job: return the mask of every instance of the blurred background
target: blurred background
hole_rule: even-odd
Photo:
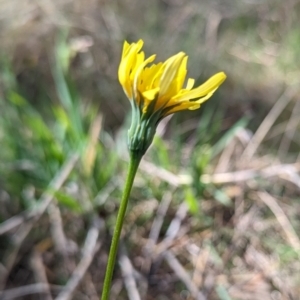
[[[299,114],[300,66],[299,62],[300,34],[299,26],[300,0],[195,1],[171,0],[137,1],[72,0],[0,0],[0,9],[0,299],[97,299],[101,290],[110,242],[127,168],[126,134],[130,123],[130,105],[118,81],[117,72],[124,39],[131,43],[143,38],[146,55],[157,54],[157,61],[162,61],[182,50],[189,55],[188,76],[195,78],[198,85],[216,72],[224,71],[228,78],[215,94],[200,110],[181,113],[166,119],[159,126],[155,140],[143,160],[135,182],[128,209],[110,299],[206,299],[210,300],[299,299],[300,288],[299,237],[300,139]]]

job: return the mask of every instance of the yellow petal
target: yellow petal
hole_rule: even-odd
[[[149,88],[152,88],[160,86],[160,82],[163,72],[165,68],[164,64],[162,63],[158,63],[160,64],[155,65],[154,69],[152,70],[153,74]],[[150,81],[150,76],[149,78],[149,83]]]
[[[118,77],[120,82],[123,87],[124,90],[128,97],[129,98],[133,97],[132,96],[132,83],[130,79],[130,76],[133,70],[136,70],[136,64],[141,62],[144,58],[144,53],[139,53],[143,45],[143,41],[139,40],[137,43],[133,43],[129,45],[127,42],[124,43],[122,57],[119,68],[118,73]]]
[[[203,103],[211,97],[217,89],[217,88],[213,90],[204,97],[197,99],[199,100],[193,101],[189,101],[192,103],[196,103],[201,104]]]
[[[121,59],[122,60],[125,56],[130,46],[130,44],[126,41],[124,41],[123,49]]]
[[[178,73],[178,71],[183,60],[185,56],[185,53],[181,52],[176,55],[175,55],[170,58],[164,63],[165,67],[164,71],[161,77],[160,83],[161,91],[160,90],[161,95],[164,95],[168,90],[172,82]]]
[[[191,90],[193,88],[195,81],[195,79],[191,78],[189,78],[187,82],[186,90]]]
[[[219,87],[226,78],[226,77],[225,73],[221,72],[216,74],[210,78],[203,84],[196,88],[191,90],[192,91],[184,91],[173,97],[173,100],[179,102],[197,98],[205,96]]]
[[[143,92],[142,94],[146,99],[151,100],[155,99],[156,96],[160,90],[160,88],[158,87],[156,88],[154,88],[154,89]]]
[[[200,108],[201,104],[203,103],[210,98],[217,89],[218,88],[216,88],[205,96],[196,100],[190,101],[184,101],[179,103],[176,106],[169,110],[165,116],[181,111],[186,110],[194,110]],[[173,104],[174,106],[174,103]]]
[[[152,55],[140,64],[137,69],[135,73],[134,82],[134,90],[137,91],[143,92],[144,91],[140,90],[141,82],[141,80],[145,80],[145,78],[143,78],[142,74],[146,65],[150,63],[155,59],[156,55]]]

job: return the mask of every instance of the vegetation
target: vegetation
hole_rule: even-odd
[[[297,299],[300,292],[299,187],[299,86],[298,50],[300,39],[296,24],[299,19],[300,2],[296,0],[285,2],[267,0],[259,2],[235,1],[226,4],[222,1],[136,1],[42,1],[38,3],[12,0],[0,2],[0,145],[0,299],[98,299],[102,289],[105,267],[128,162],[126,134],[130,121],[130,106],[117,80],[117,71],[123,40],[135,41],[144,38],[147,53],[157,53],[162,60],[180,51],[188,52],[190,76],[200,73],[199,83],[219,70],[225,71],[228,77],[221,90],[198,111],[185,113],[164,119],[159,126],[154,142],[141,163],[129,203],[116,270],[113,281],[111,299],[252,299]]]

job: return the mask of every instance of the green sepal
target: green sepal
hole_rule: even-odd
[[[128,148],[131,153],[137,153],[143,156],[151,144],[155,135],[157,126],[159,122],[162,117],[162,110],[154,111],[158,96],[152,101],[147,108],[147,112],[143,113],[143,99],[140,94],[140,105],[138,106],[134,98],[131,102],[132,108],[132,119],[131,126],[128,132]]]

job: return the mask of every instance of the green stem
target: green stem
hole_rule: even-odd
[[[101,300],[108,300],[111,284],[115,263],[118,247],[120,236],[122,229],[125,214],[131,190],[137,170],[142,157],[139,153],[131,153],[127,176],[123,193],[118,213],[117,217],[111,245],[108,260],[103,287]]]

